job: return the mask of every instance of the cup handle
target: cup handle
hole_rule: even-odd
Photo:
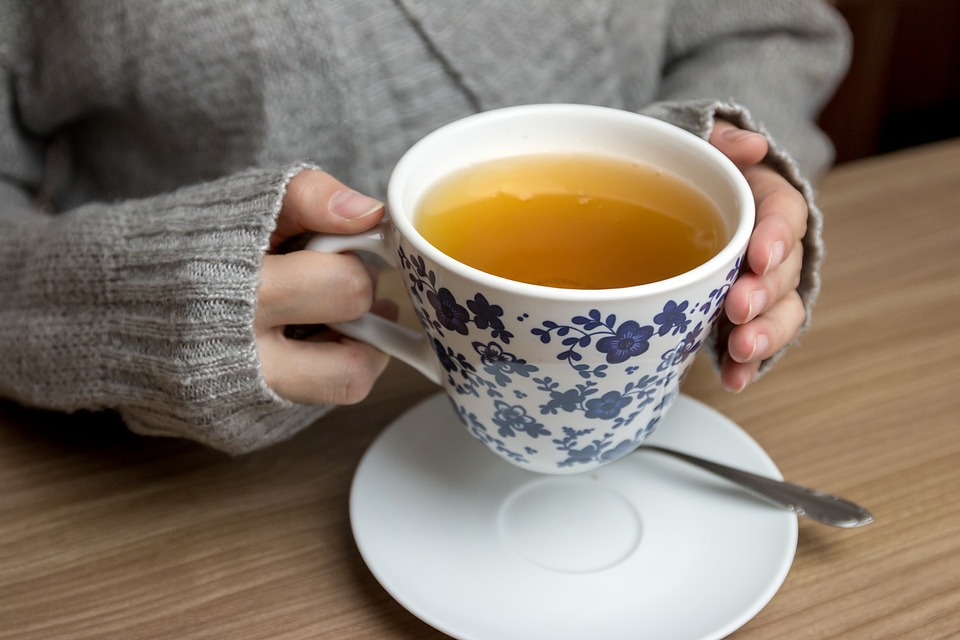
[[[339,323],[327,323],[329,327],[351,338],[371,345],[413,367],[428,379],[439,385],[442,377],[439,364],[427,335],[422,332],[415,331],[371,313],[367,313],[358,319]],[[389,223],[382,223],[369,232],[352,235],[316,235],[307,243],[306,248],[317,252],[336,253],[346,251],[367,251],[380,257],[397,269],[397,258],[395,253],[388,245]]]

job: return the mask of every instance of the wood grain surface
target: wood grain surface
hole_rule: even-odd
[[[349,485],[356,463],[374,437],[400,413],[436,390],[404,364],[393,362],[368,401],[338,410],[286,443],[234,459],[183,441],[132,436],[111,414],[58,415],[0,403],[0,638],[34,640],[234,638],[247,639],[437,639],[446,637],[401,608],[374,580],[353,545],[348,516]],[[809,333],[769,374],[739,396],[722,392],[707,357],[699,359],[683,390],[736,420],[767,450],[789,480],[849,497],[874,511],[876,522],[864,528],[840,531],[801,520],[796,560],[782,588],[765,609],[731,637],[742,640],[954,638],[960,636],[960,256],[960,140],[846,164],[834,170],[820,185],[828,253],[821,296]],[[399,295],[400,283],[395,274],[384,277],[383,290]]]

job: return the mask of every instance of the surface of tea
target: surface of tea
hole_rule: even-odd
[[[413,223],[426,240],[451,257],[483,271],[512,280],[553,287],[585,289],[619,288],[662,280],[690,270],[715,256],[727,241],[727,230],[716,206],[704,194],[684,180],[651,167],[619,159],[584,155],[531,155],[486,162],[446,177],[421,200]]]

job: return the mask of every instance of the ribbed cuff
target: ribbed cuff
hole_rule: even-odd
[[[304,164],[270,170],[253,170],[155,197],[109,205],[91,204],[57,216],[38,216],[17,230],[21,242],[33,243],[9,266],[17,282],[3,283],[14,299],[4,302],[0,341],[10,357],[1,365],[4,391],[25,404],[58,410],[117,409],[132,430],[145,434],[187,437],[231,453],[243,453],[287,437],[319,417],[327,407],[295,405],[278,397],[266,385],[261,374],[253,329],[259,273],[287,183]]]

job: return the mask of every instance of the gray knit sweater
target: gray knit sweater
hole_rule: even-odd
[[[315,421],[327,408],[285,402],[267,387],[260,372],[253,331],[258,272],[287,182],[307,162],[317,164],[358,191],[381,198],[390,169],[405,149],[425,133],[453,119],[481,110],[529,102],[582,102],[646,112],[707,137],[717,115],[768,133],[775,144],[770,160],[805,194],[813,208],[801,291],[809,307],[819,290],[820,220],[807,179],[815,179],[831,160],[830,144],[811,122],[846,67],[849,43],[842,21],[822,3],[803,0],[318,0],[74,0],[0,0],[0,395],[30,406],[59,410],[115,410],[138,433],[189,437],[231,453],[246,452],[280,440]]]

